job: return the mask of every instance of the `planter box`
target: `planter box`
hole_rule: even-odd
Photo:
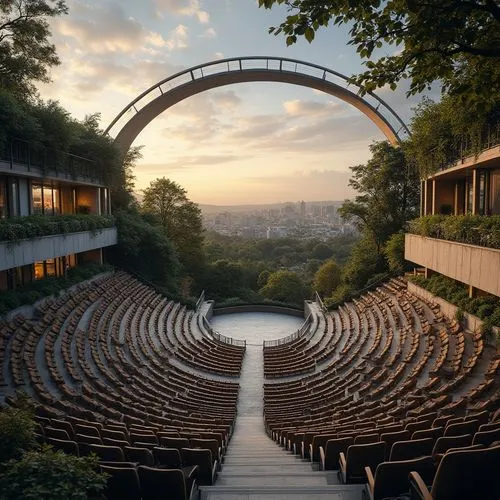
[[[10,241],[6,242],[0,242],[0,270],[8,269],[34,263],[35,262],[66,255],[78,253],[114,245],[117,243],[117,231],[116,227],[100,229],[94,234],[90,231],[85,231],[60,235],[53,235],[22,240],[15,242]]]
[[[405,259],[409,261],[494,295],[500,296],[500,250],[427,237],[411,234],[405,234]]]

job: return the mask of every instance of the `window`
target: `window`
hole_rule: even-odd
[[[33,184],[32,187],[33,212],[33,214],[42,214],[43,212],[42,186],[38,184]]]
[[[500,168],[495,170],[491,171],[490,178],[490,186],[489,207],[489,211],[491,215],[500,215]]]
[[[55,259],[48,259],[45,261],[46,267],[45,274],[47,277],[52,276],[56,276],[56,263]]]
[[[6,178],[4,177],[0,177],[0,219],[5,218],[6,218],[8,214],[7,191],[7,185]]]

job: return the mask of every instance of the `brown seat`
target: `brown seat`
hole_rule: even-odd
[[[481,444],[487,447],[496,441],[500,441],[500,427],[499,429],[482,432],[476,432],[473,439],[472,443],[473,445],[477,444]]]
[[[104,443],[104,439],[112,439],[118,441],[127,441],[128,443],[128,438],[126,433],[124,431],[105,429],[103,429],[100,434],[101,434],[101,438]]]
[[[155,447],[153,450],[153,455],[155,460],[155,464],[168,467],[174,469],[181,468],[182,464],[181,455],[179,450],[175,448],[169,448]]]
[[[357,435],[354,439],[354,444],[366,444],[379,442],[379,437],[378,433],[371,433],[369,434],[363,434]]]
[[[74,441],[68,440],[62,440],[54,438],[47,438],[47,444],[51,445],[55,450],[60,450],[67,454],[76,455],[74,456],[79,456],[79,448],[78,444]]]
[[[141,465],[150,466],[154,466],[154,459],[153,454],[150,450],[146,448],[136,447],[126,446],[128,447],[124,447],[125,459],[130,462],[136,462]]]
[[[376,470],[377,466],[384,461],[386,443],[382,441],[381,442],[350,446],[347,451],[347,456],[340,452],[339,460],[340,464],[339,477],[344,484],[362,484],[367,482],[365,467],[369,467],[373,470]]]
[[[114,446],[99,445],[95,445],[91,444],[89,447],[91,453],[95,453],[101,461],[124,462],[125,460],[125,456],[122,448]]]
[[[393,444],[390,455],[390,461],[401,461],[412,460],[424,456],[430,456],[433,450],[434,442],[433,438],[424,438],[424,439],[401,441]]]
[[[181,458],[184,466],[191,466],[198,465],[198,481],[199,485],[205,485],[209,486],[213,485],[215,481],[218,464],[217,459],[213,460],[211,451],[208,449],[203,449],[183,448],[181,451]]]
[[[342,451],[346,455],[348,447],[354,444],[354,438],[351,436],[333,439],[327,441],[324,451],[322,447],[320,447],[320,452],[321,468],[324,470],[339,470],[340,467],[339,462],[339,456]]]
[[[78,434],[76,434],[76,440],[80,445],[80,443],[91,444],[102,444],[101,438],[97,436]]]
[[[196,438],[190,440],[190,447],[193,448],[208,449],[211,451],[213,460],[217,460],[219,465],[219,470],[222,457],[222,453],[221,449],[217,440],[213,439],[204,439]]]
[[[143,500],[164,500],[167,498],[170,500],[189,500],[192,496],[190,491],[188,496],[185,477],[181,470],[175,469],[161,469],[143,466],[138,466],[138,472],[142,493]]]
[[[52,427],[65,430],[68,434],[69,435],[71,440],[74,440],[75,436],[75,433],[72,425],[69,421],[56,419],[51,419],[51,427]]]
[[[98,429],[96,427],[87,425],[79,424],[78,423],[74,425],[74,430],[76,435],[79,434],[89,436],[94,436],[100,438],[100,433]]]
[[[410,439],[410,432],[406,430],[401,431],[386,433],[381,434],[380,441],[384,441],[386,444],[386,453],[385,460],[388,461],[389,459],[392,446],[395,442],[401,441],[405,441]]]
[[[185,438],[167,437],[163,436],[161,437],[160,438],[160,444],[162,447],[171,448],[177,448],[179,451],[183,448],[188,448],[189,446],[189,439]]]
[[[478,420],[479,424],[480,425],[487,424],[489,419],[489,411],[484,411],[476,413],[472,413],[464,417],[464,422],[467,422],[473,420]]]
[[[496,421],[498,422],[493,422],[486,424],[480,425],[479,430],[481,432],[483,432],[493,430],[500,429],[500,421]]]
[[[446,426],[444,434],[445,437],[452,436],[460,436],[465,434],[469,434],[474,435],[477,431],[479,427],[479,420],[470,420],[470,421],[459,423],[453,424]]]
[[[321,447],[325,448],[327,441],[331,439],[335,439],[337,436],[337,434],[321,434],[317,435],[314,435],[310,448],[310,455],[311,461],[316,462],[320,462],[320,455],[319,448]]]
[[[442,427],[434,427],[432,428],[415,431],[411,437],[412,440],[418,439],[431,438],[435,441],[436,440],[440,437],[442,437],[444,432],[444,428]]]
[[[53,438],[63,440],[67,440],[67,441],[71,440],[70,436],[66,430],[59,428],[49,427],[45,427],[44,432],[45,437],[48,438]]]
[[[145,434],[133,432],[131,432],[130,435],[130,440],[133,444],[140,443],[144,443],[153,444],[154,446],[158,446],[158,438],[153,434]]]
[[[367,467],[365,471],[367,476],[368,482],[367,492],[369,496],[369,500],[382,500],[386,498],[392,498],[404,496],[410,491],[409,478],[410,471],[418,472],[426,484],[431,484],[435,473],[435,466],[432,457],[428,456],[406,461],[383,462],[377,466],[374,476],[371,468]]]
[[[414,433],[415,431],[420,430],[426,429],[432,426],[432,420],[420,420],[422,421],[412,422],[407,424],[405,428],[405,430],[409,431],[410,435]]]
[[[437,440],[432,451],[432,455],[443,454],[451,448],[460,448],[472,445],[473,436],[470,434],[459,436],[443,436]]]
[[[117,467],[105,465],[100,465],[101,471],[109,475],[104,493],[107,500],[141,500],[142,496],[138,475],[135,467]]]
[[[438,500],[442,499],[465,500],[477,499],[486,500],[498,500],[500,496],[500,482],[498,478],[498,465],[500,461],[500,446],[476,450],[461,450],[450,452],[444,455],[436,473],[430,493],[423,478],[416,472],[410,472],[411,498],[419,498],[427,500]]]

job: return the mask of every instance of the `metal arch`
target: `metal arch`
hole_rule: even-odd
[[[106,129],[105,133],[110,134],[113,129],[119,130],[115,137],[115,142],[124,153],[144,127],[164,110],[188,97],[213,88],[234,83],[257,81],[271,81],[295,84],[318,89],[335,96],[356,107],[372,120],[393,144],[399,144],[403,137],[411,134],[402,120],[390,106],[373,92],[368,92],[361,98],[359,87],[350,84],[346,76],[322,66],[294,59],[263,56],[249,56],[217,60],[192,67],[177,73],[160,81],[143,92],[126,106],[115,118]],[[353,87],[354,92],[348,88]]]

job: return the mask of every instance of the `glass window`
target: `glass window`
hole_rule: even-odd
[[[56,264],[55,259],[48,259],[45,261],[46,267],[46,276],[56,276]]]
[[[35,278],[36,280],[43,279],[45,275],[44,268],[44,262],[42,261],[38,261],[40,262],[35,262],[34,265]]]
[[[53,215],[54,212],[53,209],[52,187],[43,185],[43,211],[44,215]]]
[[[33,184],[32,187],[33,212],[33,214],[42,214],[43,212],[42,186],[38,184]]]
[[[53,188],[52,191],[52,198],[53,214],[58,216],[61,212],[60,207],[60,190],[57,188]]]
[[[0,219],[2,218],[6,218],[8,214],[7,193],[7,185],[6,178],[4,177],[0,177]]]
[[[496,169],[491,172],[490,177],[490,188],[489,207],[491,215],[500,215],[500,169]]]

